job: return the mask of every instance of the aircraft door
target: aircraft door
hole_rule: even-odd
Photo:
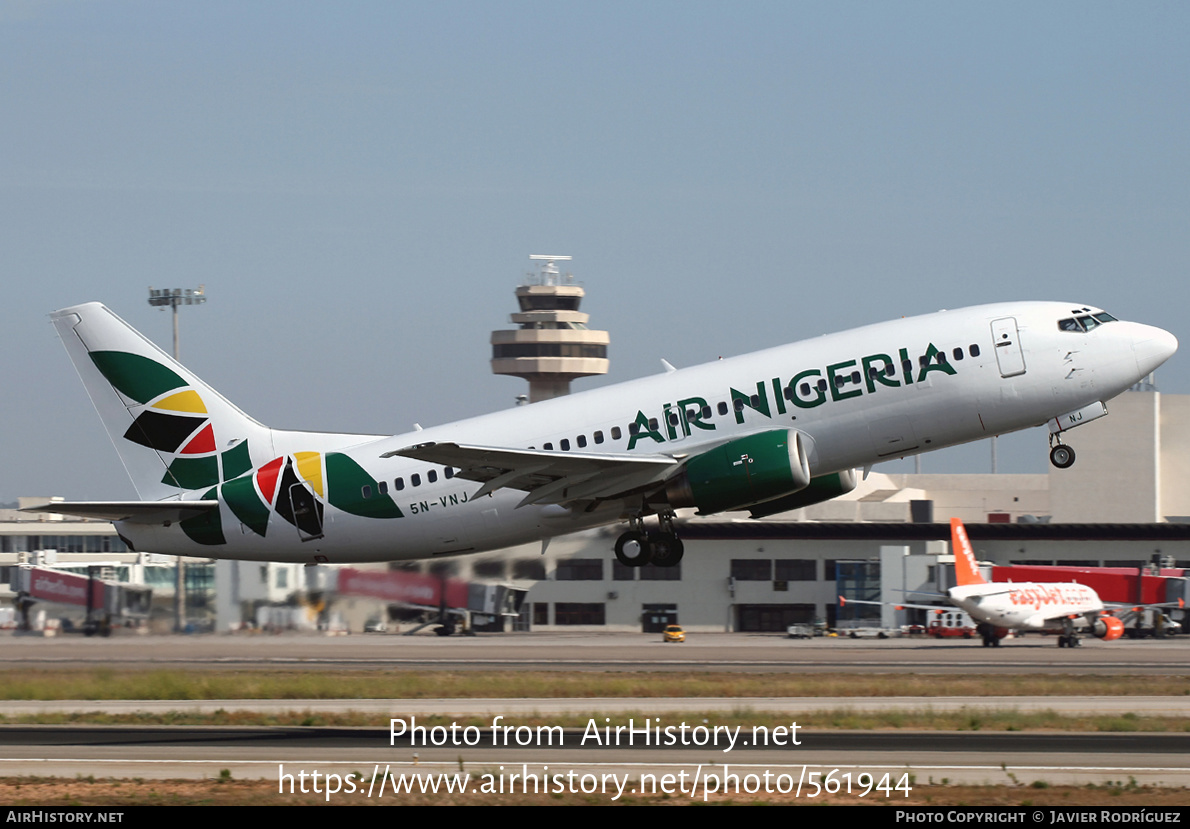
[[[1026,370],[1023,352],[1019,339],[1019,333],[1016,320],[1012,316],[992,321],[991,327],[997,361],[1000,370],[1001,376],[1006,378],[1025,374]]]

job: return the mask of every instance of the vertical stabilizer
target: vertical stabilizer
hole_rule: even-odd
[[[180,497],[185,491],[204,490],[239,476],[273,456],[271,431],[237,408],[100,303],[88,303],[53,312],[51,318],[142,500],[157,500]]]
[[[979,572],[978,564],[964,526],[960,519],[951,518],[952,550],[955,560],[956,581],[959,586],[987,583]]]

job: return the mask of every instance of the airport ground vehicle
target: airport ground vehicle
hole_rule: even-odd
[[[936,638],[972,638],[977,632],[976,625],[966,612],[959,610],[946,610],[935,613],[930,619],[927,627],[928,635]]]
[[[673,642],[677,642],[681,643],[686,641],[686,635],[684,629],[678,625],[668,625],[663,632],[663,641],[667,643]]]

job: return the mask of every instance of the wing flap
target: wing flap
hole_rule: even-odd
[[[662,455],[600,454],[479,446],[444,442],[420,444],[384,453],[381,457],[405,457],[456,468],[455,476],[484,484],[473,498],[504,487],[529,493],[521,504],[560,504],[583,500],[607,500],[660,484],[679,469],[681,461]]]

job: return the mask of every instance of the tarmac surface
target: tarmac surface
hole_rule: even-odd
[[[225,768],[236,777],[287,781],[286,775],[451,773],[614,775],[707,778],[707,772],[782,775],[785,781],[857,780],[863,772],[891,781],[927,780],[995,784],[1117,782],[1190,787],[1190,736],[1183,734],[1097,734],[790,731],[798,716],[825,708],[928,710],[1052,709],[1069,712],[1157,714],[1190,717],[1190,697],[955,698],[648,700],[227,700],[196,702],[90,701],[0,703],[0,714],[52,711],[355,710],[376,716],[377,727],[366,729],[0,726],[0,775],[86,776],[131,778],[218,777]],[[983,649],[977,641],[881,640],[791,640],[774,635],[692,633],[686,644],[664,644],[654,634],[484,634],[476,637],[398,636],[114,636],[109,639],[3,637],[0,641],[0,670],[63,668],[295,669],[495,669],[896,673],[1053,673],[1190,675],[1190,640],[1086,642],[1080,649],[1058,649],[1052,637],[1011,640],[998,649]],[[431,716],[501,718],[496,734],[485,728],[426,731],[420,745],[390,735],[390,720]],[[699,712],[771,712],[773,743],[753,746],[752,722],[737,727],[734,744],[703,726]],[[589,715],[588,729],[541,733],[518,724],[518,716]],[[609,735],[600,729],[630,720],[637,731]],[[648,719],[653,730],[647,740],[641,730]]]
[[[321,636],[288,634],[165,636],[116,635],[109,638],[55,637],[0,637],[0,670],[40,667],[126,666],[132,668],[170,667],[188,669],[247,667],[291,669],[299,665],[328,670],[341,666],[356,669],[543,670],[700,670],[760,672],[948,673],[1057,673],[1190,675],[1190,636],[1159,640],[1084,640],[1080,648],[1058,649],[1055,637],[1037,636],[1008,640],[999,648],[982,648],[978,640],[876,639],[833,639],[792,640],[777,634],[689,633],[686,643],[662,643],[660,634],[590,632],[586,633],[480,634],[476,636],[392,635]]]

